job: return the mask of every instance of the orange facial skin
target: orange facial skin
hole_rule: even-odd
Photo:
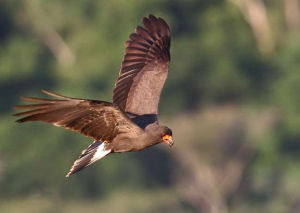
[[[167,145],[168,143],[170,147],[173,146],[174,142],[172,136],[167,134],[162,137],[163,141],[167,143]]]

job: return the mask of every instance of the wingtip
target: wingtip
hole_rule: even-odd
[[[145,27],[149,30],[148,28],[152,28],[154,24],[156,29],[154,30],[156,30],[160,29],[165,35],[166,36],[170,37],[170,28],[166,21],[162,18],[158,16],[152,15],[154,14],[149,14],[148,17],[144,17],[142,20],[143,23]]]
[[[26,116],[25,118],[21,118],[17,120],[14,121],[18,123],[22,123],[26,122]],[[19,115],[15,115],[13,116],[17,116]]]
[[[148,16],[143,17],[142,21],[143,19],[143,22],[146,18],[148,20],[151,19],[156,18],[153,14],[149,14]]]
[[[56,94],[52,92],[48,91],[44,89],[41,89],[41,92],[45,94],[51,96],[55,96],[59,94]],[[59,95],[59,96],[60,96],[61,95]]]
[[[52,92],[42,89],[41,88],[41,92],[45,94],[53,97],[60,98],[64,99],[71,100],[72,98],[62,95]]]
[[[156,19],[157,19],[155,15],[151,14],[149,14],[149,15],[142,18],[142,22],[144,23],[144,21],[150,21]]]
[[[157,19],[155,15],[151,14],[148,15],[149,19]]]
[[[53,94],[49,91],[44,89],[41,89],[41,92],[47,95],[52,96],[51,94]]]
[[[143,23],[148,20],[148,17],[143,17],[142,19],[142,23]]]

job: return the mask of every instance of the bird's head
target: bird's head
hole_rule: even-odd
[[[155,138],[155,141],[156,139],[158,143],[162,142],[167,143],[170,147],[173,146],[174,143],[172,135],[172,130],[166,126],[160,125],[157,123],[153,123],[149,125],[148,125],[145,130]]]

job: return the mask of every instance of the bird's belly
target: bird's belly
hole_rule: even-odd
[[[113,152],[119,153],[124,152],[130,152],[139,151],[143,149],[145,149],[139,146],[133,146],[132,144],[120,143],[119,144],[113,147]]]
[[[124,152],[129,152],[140,151],[150,146],[154,145],[155,144],[150,144],[147,146],[146,146],[139,142],[134,141],[134,142],[127,140],[122,140],[111,144],[112,153],[113,152],[119,153]]]

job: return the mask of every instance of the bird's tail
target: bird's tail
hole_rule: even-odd
[[[99,160],[109,154],[112,151],[109,149],[105,149],[105,143],[101,141],[94,141],[87,149],[83,150],[81,154],[77,160],[74,163],[70,170],[66,176],[67,177],[87,167],[93,163]]]

